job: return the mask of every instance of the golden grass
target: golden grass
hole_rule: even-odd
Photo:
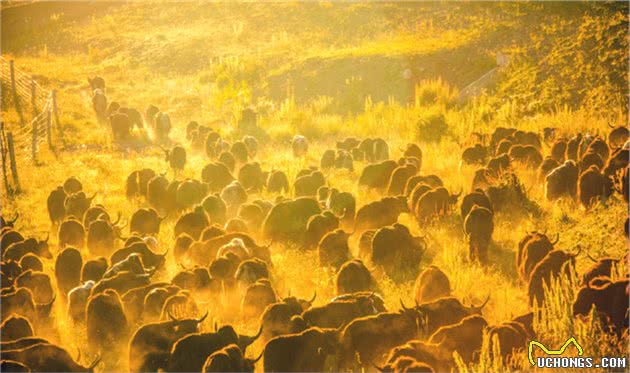
[[[170,4],[133,4],[116,8],[107,15],[63,27],[73,35],[66,50],[45,43],[37,48],[14,54],[17,66],[40,77],[44,86],[58,88],[62,122],[69,151],[62,151],[57,159],[45,150],[40,157],[44,165],[36,168],[24,159],[17,159],[24,192],[11,200],[2,192],[2,214],[7,217],[20,210],[19,229],[41,238],[50,230],[55,253],[56,235],[47,218],[46,199],[49,192],[71,175],[80,178],[87,193],[98,192],[95,203],[101,203],[112,213],[119,211],[127,218],[145,202],[125,200],[124,181],[131,171],[148,166],[173,178],[160,149],[121,150],[110,143],[108,127],[97,124],[91,108],[86,76],[101,75],[107,79],[107,96],[142,110],[151,102],[170,112],[175,128],[171,138],[184,144],[184,126],[192,119],[204,124],[220,118],[227,124],[218,131],[231,142],[240,136],[234,128],[241,108],[254,104],[260,113],[259,124],[271,139],[262,145],[257,159],[264,169],[283,169],[291,180],[304,167],[319,164],[319,155],[344,136],[381,136],[389,142],[393,160],[401,155],[400,147],[415,141],[418,119],[428,115],[439,115],[449,129],[440,142],[421,144],[424,155],[422,174],[439,174],[449,191],[469,191],[474,168],[460,165],[460,156],[473,131],[490,132],[497,126],[512,126],[535,131],[551,126],[568,135],[578,131],[606,134],[608,123],[626,123],[624,108],[608,107],[605,116],[586,108],[574,109],[564,106],[525,117],[519,102],[500,101],[484,96],[462,105],[457,102],[458,91],[439,78],[418,83],[415,103],[403,104],[392,99],[382,102],[362,97],[363,110],[357,112],[333,110],[336,98],[321,96],[300,104],[289,91],[285,100],[277,103],[265,97],[257,83],[275,71],[293,68],[310,56],[325,59],[374,55],[430,53],[475,42],[483,31],[495,30],[497,20],[483,21],[488,14],[466,18],[467,28],[448,26],[459,21],[437,22],[441,15],[430,15],[437,21],[421,23],[415,35],[392,28],[396,22],[362,4],[347,5],[352,11],[339,4],[278,5],[282,10],[316,11],[305,25],[292,17],[282,26],[275,25],[273,15],[255,3],[246,17],[233,7],[216,4],[193,16],[191,4],[183,3],[181,14]],[[528,231],[535,229],[561,233],[558,247],[572,252],[581,247],[593,256],[619,256],[627,250],[620,218],[627,213],[625,204],[617,196],[587,212],[568,200],[552,204],[544,200],[543,187],[533,171],[518,169],[517,173],[528,189],[528,197],[541,207],[541,216],[496,215],[490,266],[481,266],[467,262],[467,245],[458,211],[432,224],[419,226],[410,215],[401,216],[400,221],[410,226],[414,234],[427,236],[429,249],[421,267],[434,263],[449,275],[455,296],[469,304],[479,302],[491,295],[483,314],[491,325],[528,312],[526,286],[516,277],[515,254],[518,240]],[[313,289],[318,292],[317,306],[334,296],[334,274],[319,268],[315,253],[304,253],[273,244],[274,282],[279,294],[311,297]],[[619,352],[601,347],[592,335],[600,336],[593,322],[574,322],[568,306],[576,289],[574,283],[555,284],[552,300],[536,327],[544,340],[554,344],[574,331],[588,354],[606,354]],[[358,37],[344,34],[345,43],[317,27],[323,24],[312,21],[336,6],[384,22],[375,32],[356,24]],[[380,196],[360,190],[356,183],[363,165],[357,163],[355,171],[327,171],[328,184],[359,196],[359,206]],[[401,298],[411,304],[413,283],[396,284],[376,268],[375,273],[388,309],[397,309]],[[59,341],[71,350],[83,346],[85,336],[68,325],[62,303],[58,302],[55,309],[60,332]],[[235,319],[236,303],[210,317],[235,323],[237,329],[254,332],[258,321]],[[307,135],[311,144],[307,157],[297,160],[292,157],[288,140],[295,134]],[[474,371],[505,371],[500,362],[488,360],[491,344],[486,337],[480,366],[459,368]],[[189,154],[189,161],[180,177],[200,178],[201,169],[208,160],[204,154]],[[164,222],[158,239],[162,248],[173,248],[173,216]],[[155,280],[169,280],[179,269],[170,252],[165,271]],[[11,127],[18,119],[3,106],[4,119]],[[580,256],[577,262],[578,273],[591,263]],[[259,343],[249,354],[255,357],[262,347]],[[527,355],[523,352],[521,366],[527,368]],[[270,194],[249,196],[273,199]],[[351,239],[352,249],[356,251],[356,238]],[[433,13],[421,6],[417,12]],[[54,263],[45,262],[48,271]],[[210,330],[211,321],[202,326]]]

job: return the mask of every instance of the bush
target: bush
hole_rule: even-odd
[[[445,116],[439,112],[429,112],[421,117],[416,124],[416,139],[421,142],[440,142],[443,137],[448,133],[449,128],[446,122]]]

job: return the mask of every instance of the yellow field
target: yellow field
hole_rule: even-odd
[[[142,111],[151,103],[170,114],[174,126],[170,139],[186,146],[189,160],[180,178],[200,178],[203,166],[210,161],[204,153],[194,153],[185,137],[185,125],[193,119],[202,124],[220,120],[219,132],[228,143],[243,137],[236,127],[242,108],[254,107],[268,139],[261,142],[257,159],[264,170],[283,169],[291,181],[302,168],[318,164],[322,153],[347,136],[384,138],[389,143],[392,159],[398,159],[406,143],[417,142],[425,153],[421,174],[439,174],[450,192],[469,192],[476,167],[459,164],[463,148],[474,143],[472,132],[491,133],[498,125],[537,131],[549,126],[568,136],[578,132],[606,135],[610,125],[626,124],[627,63],[626,14],[621,4],[508,4],[456,3],[345,4],[331,3],[232,4],[195,2],[128,3],[83,7],[74,13],[71,4],[50,8],[33,6],[2,14],[2,56],[15,60],[16,67],[34,75],[42,87],[57,89],[64,139],[57,138],[58,158],[43,147],[40,167],[18,158],[18,171],[24,192],[10,199],[2,188],[2,215],[10,217],[19,210],[18,229],[30,235],[43,238],[50,231],[53,255],[57,252],[55,229],[47,218],[46,197],[69,176],[77,176],[87,194],[97,193],[95,201],[127,218],[146,202],[125,198],[125,180],[132,171],[146,167],[174,178],[160,148],[152,144],[152,133],[134,133],[138,147],[125,148],[112,142],[109,126],[96,122],[87,77],[98,75],[106,79],[108,98]],[[593,257],[620,257],[628,250],[622,227],[628,210],[619,193],[588,211],[571,201],[548,202],[536,170],[515,170],[538,211],[530,214],[516,205],[513,213],[496,215],[493,239],[489,253],[491,265],[470,264],[459,208],[431,224],[419,226],[412,215],[404,214],[398,220],[409,226],[414,234],[426,236],[430,245],[420,267],[435,264],[449,276],[455,296],[467,304],[478,304],[491,295],[483,314],[489,324],[498,324],[529,311],[526,285],[518,278],[515,260],[516,244],[528,231],[537,230],[561,237],[557,247],[573,253],[580,249]],[[619,355],[627,353],[627,341],[602,343],[596,322],[574,320],[570,305],[579,285],[575,281],[558,284],[536,327],[540,341],[555,349],[572,335],[590,356]],[[272,249],[274,287],[278,294],[309,298],[316,289],[318,306],[335,296],[334,273],[319,268],[316,252],[305,253],[274,242]],[[495,54],[500,51],[511,55],[511,64],[500,72],[496,83],[483,95],[460,103],[459,91],[495,66]],[[357,181],[365,162],[355,162],[355,172],[336,170],[325,172],[329,185],[355,194],[359,207],[382,196],[359,189]],[[55,302],[56,326],[49,336],[73,352],[84,345],[85,332],[69,326],[63,302]],[[413,304],[413,282],[396,284],[377,268],[373,270],[389,310],[398,309],[399,299]],[[424,142],[416,124],[423,120],[445,121],[449,130],[439,143]],[[259,320],[242,320],[235,316],[238,305],[234,304],[209,317],[220,322],[232,322],[239,331],[255,332]],[[486,343],[480,364],[459,367],[461,371],[479,372],[508,370],[486,354],[492,347]],[[2,91],[2,113],[6,128],[18,128],[17,117],[7,89]],[[158,243],[162,249],[173,248],[175,215],[162,222]],[[311,146],[306,158],[294,159],[289,141],[296,133],[308,137]],[[180,269],[169,251],[166,270],[153,279],[167,282]],[[423,66],[414,84],[401,78],[407,66]],[[38,15],[25,27],[9,27],[30,12]],[[583,254],[577,258],[577,275],[592,263]],[[518,364],[524,369],[531,369],[525,349]],[[265,192],[248,197],[273,200],[276,196]],[[263,347],[259,342],[247,354],[256,357]],[[349,241],[356,255],[358,236]],[[126,362],[111,365],[117,369],[126,369]],[[52,275],[53,259],[44,263]],[[213,324],[207,321],[202,328],[210,330]],[[92,360],[84,352],[83,363]]]

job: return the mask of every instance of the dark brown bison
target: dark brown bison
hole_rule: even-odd
[[[125,315],[120,297],[114,290],[106,290],[105,292],[95,295],[89,299],[86,310],[87,342],[91,350],[103,354],[117,353],[116,349],[112,347],[117,345],[121,341],[126,341],[129,332],[127,319]]]
[[[73,216],[79,220],[83,218],[84,214],[91,204],[96,194],[88,198],[83,191],[71,194],[68,194],[64,202],[65,212],[66,217]]]
[[[580,203],[586,208],[590,208],[597,199],[606,199],[612,194],[613,188],[612,180],[603,174],[601,172],[597,167],[591,166],[590,168],[580,174],[578,181],[578,195]]]
[[[326,184],[326,180],[325,177],[321,171],[312,171],[310,174],[297,177],[293,185],[294,191],[296,197],[313,197],[317,195],[317,190]]]
[[[329,149],[323,152],[320,162],[320,168],[324,170],[332,168],[335,166],[335,159],[336,155],[335,150]]]
[[[611,129],[608,136],[608,142],[612,148],[617,148],[622,146],[629,140],[630,136],[630,131],[626,126],[622,126],[614,127],[609,125]]]
[[[338,329],[343,327],[356,318],[375,315],[379,312],[372,298],[370,297],[357,297],[346,299],[336,299],[324,305],[317,307],[313,307],[303,312],[302,317],[308,326],[314,326],[324,328],[333,328]]]
[[[604,175],[611,177],[616,176],[618,172],[628,167],[629,162],[630,158],[630,150],[621,148],[616,150],[615,150],[607,161],[605,166],[603,170]]]
[[[234,344],[238,346],[243,351],[257,339],[262,334],[262,328],[256,336],[238,335],[232,326],[228,325],[217,329],[211,333],[198,333],[190,334],[181,338],[173,345],[167,371],[172,372],[195,372],[201,370],[207,358],[215,352],[229,345]]]
[[[156,210],[152,208],[142,208],[135,211],[130,220],[130,234],[138,234],[142,236],[149,235],[157,236],[159,232],[160,228],[160,224],[163,218],[159,216]]]
[[[56,224],[60,222],[64,219],[66,213],[65,206],[65,200],[67,196],[62,186],[59,186],[49,194],[47,201],[47,206],[49,217],[52,223]]]
[[[385,312],[374,315],[356,318],[344,327],[339,338],[341,352],[340,363],[341,367],[351,367],[355,361],[355,356],[359,358],[359,363],[365,366],[381,361],[382,355],[394,347],[414,339],[421,338],[426,331],[425,316],[422,312],[414,308],[405,308],[403,303],[403,308],[398,312]]]
[[[57,285],[63,297],[65,298],[70,290],[77,286],[81,283],[81,273],[83,262],[80,251],[74,248],[69,247],[62,250],[58,255],[55,261],[55,276]]]
[[[291,334],[294,326],[294,317],[298,316],[303,312],[309,309],[316,298],[317,294],[315,293],[310,300],[299,299],[291,296],[285,298],[280,301],[271,304],[266,307],[261,317],[261,327],[263,330],[263,339],[266,340],[281,335]]]
[[[533,269],[530,276],[528,286],[529,303],[532,305],[538,304],[540,307],[543,303],[545,298],[545,287],[549,288],[552,284],[552,281],[562,276],[568,275],[575,264],[575,258],[578,254],[569,254],[561,250],[553,250],[546,255]]]
[[[482,263],[487,263],[487,253],[488,247],[492,239],[492,235],[494,228],[493,218],[494,216],[493,212],[487,208],[474,205],[464,220],[464,230],[468,239],[469,247],[469,259],[472,261],[479,261]]]
[[[170,149],[166,149],[162,148],[165,154],[165,161],[167,161],[172,170],[176,173],[181,172],[184,168],[186,164],[187,158],[187,154],[185,149],[182,145],[177,145]]]
[[[24,338],[31,337],[34,335],[32,323],[26,318],[22,316],[17,315],[13,315],[3,321],[0,327],[0,332],[2,335],[3,342],[12,341],[18,340]]]
[[[545,180],[547,176],[551,171],[560,166],[560,162],[559,164],[554,158],[550,157],[546,157],[542,162],[539,168],[538,175],[539,180]]]
[[[276,337],[267,342],[264,351],[264,371],[269,372],[291,372],[289,371],[309,372],[324,371],[326,356],[336,354],[338,343],[338,331],[330,329],[310,328],[296,334],[290,334]]]
[[[562,139],[555,141],[551,148],[550,153],[550,157],[560,164],[564,162],[566,159],[565,160],[565,155],[567,147],[567,142],[563,139]]]
[[[489,198],[486,194],[484,190],[480,189],[475,189],[470,193],[464,196],[461,203],[460,210],[461,217],[464,219],[467,217],[474,205],[485,208],[493,212],[493,208]]]
[[[572,160],[567,160],[561,165],[548,173],[545,179],[545,194],[547,199],[551,201],[555,200],[564,196],[568,196],[575,199],[577,194],[578,174],[579,171],[576,163]]]
[[[482,338],[484,330],[488,325],[485,319],[479,315],[472,315],[464,318],[458,323],[442,327],[430,336],[428,340],[429,344],[437,345],[438,349],[450,352],[457,351],[464,363],[469,364],[476,361],[475,356],[480,352],[482,343]],[[455,362],[451,361],[451,369],[455,368]]]
[[[136,170],[129,174],[126,180],[126,195],[129,200],[137,196],[146,196],[147,192],[147,183],[157,174],[151,169],[146,168],[141,170]]]
[[[115,112],[109,116],[110,123],[112,135],[114,141],[120,141],[129,139],[131,135],[132,124],[131,121],[127,115],[119,112]]]
[[[361,207],[356,213],[354,230],[358,232],[370,229],[375,229],[396,223],[400,214],[408,211],[406,200],[405,196],[399,196],[395,197],[387,197],[367,204]]]
[[[208,184],[208,190],[211,192],[217,192],[221,190],[231,182],[236,179],[232,175],[229,170],[224,164],[217,162],[213,162],[208,164],[202,169],[201,178],[203,182]]]
[[[517,369],[513,365],[511,358],[519,354],[524,352],[528,343],[533,337],[533,335],[528,334],[524,326],[517,322],[512,321],[491,327],[487,330],[490,340],[496,338],[503,362],[514,369]],[[494,351],[492,353],[494,356]]]
[[[484,146],[478,143],[473,146],[467,148],[463,151],[461,159],[464,164],[477,164],[481,165],[485,164],[486,160],[488,156],[488,149]]]
[[[495,177],[499,176],[510,169],[511,165],[510,158],[507,154],[502,154],[490,159],[486,166],[487,170]]]
[[[588,255],[586,256],[594,262],[590,267],[586,269],[582,275],[582,284],[585,285],[589,284],[592,280],[598,277],[608,277],[610,278],[613,272],[613,267],[619,263],[625,258],[618,258],[618,259],[607,257],[601,258],[597,260]]]
[[[449,210],[451,205],[456,203],[461,193],[451,195],[445,187],[437,187],[426,192],[419,198],[413,211],[416,218],[419,222],[427,222],[438,217],[445,215]]]
[[[204,210],[202,206],[197,206],[193,211],[185,214],[181,216],[177,221],[174,227],[174,236],[176,237],[183,233],[185,233],[198,240],[202,232],[209,224],[209,222]]]
[[[325,234],[338,228],[339,228],[339,218],[330,211],[325,211],[319,214],[311,216],[307,221],[304,246],[305,249],[312,249],[317,245]]]
[[[450,282],[447,275],[437,267],[433,265],[430,265],[421,272],[417,277],[415,281],[414,288],[415,300],[418,304],[430,302],[443,297],[447,297],[451,295],[451,289]]]
[[[377,285],[370,271],[361,260],[356,259],[345,262],[340,268],[336,276],[336,294],[339,295],[359,292],[364,291],[373,291],[377,290]]]
[[[411,164],[406,164],[396,167],[392,172],[390,176],[389,181],[387,185],[387,194],[393,196],[404,194],[406,184],[408,180],[418,172],[418,168]]]
[[[350,234],[341,229],[337,229],[327,233],[323,236],[318,244],[318,257],[320,266],[325,267],[331,267],[338,268],[349,259],[351,258],[350,250],[348,244],[348,239]]]
[[[81,282],[83,283],[90,280],[95,281],[99,281],[108,268],[108,264],[107,259],[103,257],[92,259],[85,262],[81,270]]]
[[[554,245],[558,242],[559,236],[552,242],[545,234],[537,232],[533,232],[528,234],[519,242],[516,257],[517,266],[521,279],[526,282],[529,281],[531,273],[536,265],[546,257],[548,253],[554,249]]]
[[[247,191],[254,192],[258,192],[262,190],[265,183],[265,176],[258,162],[254,162],[245,164],[239,169],[238,176],[238,180],[241,184]]]
[[[251,359],[245,358],[243,353],[237,344],[230,344],[219,350],[212,353],[205,361],[201,371],[204,373],[217,372],[254,372],[254,364],[262,357],[262,353],[257,359]]]
[[[593,166],[602,171],[604,167],[604,161],[598,153],[590,150],[583,155],[578,164],[579,170],[584,171]]]
[[[420,261],[427,246],[423,238],[413,236],[407,227],[398,223],[396,223],[391,226],[381,227],[375,234],[372,240],[372,245],[371,260],[375,265],[382,266],[386,273],[392,278],[397,281],[415,278],[418,270]]]
[[[29,371],[38,372],[50,371],[51,372],[93,372],[96,365],[100,362],[100,358],[96,358],[87,368],[76,362],[65,349],[56,345],[48,343],[34,344],[22,349],[3,351],[3,360],[16,361],[28,367]]]
[[[359,179],[359,186],[362,186],[370,188],[384,190],[387,186],[394,169],[399,166],[394,160],[386,160],[378,163],[367,165],[362,172]]]
[[[340,217],[342,223],[347,224],[351,224],[354,220],[356,212],[356,199],[350,192],[342,192],[335,188],[330,188],[327,198],[325,202],[326,208],[330,209],[335,215]]]
[[[322,211],[317,200],[307,197],[300,197],[295,199],[282,201],[274,206],[269,212],[263,223],[262,231],[264,236],[271,239],[280,241],[287,240],[298,242],[303,242],[307,224],[309,218],[314,215],[318,214]]]
[[[628,332],[628,298],[629,280],[626,278],[612,282],[608,282],[603,285],[598,287],[587,285],[583,286],[579,291],[573,304],[573,314],[576,315],[588,316],[594,306],[596,314],[604,325],[611,331],[621,335]]]
[[[48,237],[44,240],[38,240],[34,238],[28,238],[24,240],[11,243],[7,248],[3,248],[3,260],[10,260],[19,261],[21,258],[30,253],[43,258],[51,259],[52,257],[48,243],[49,239]]]
[[[282,171],[275,170],[270,173],[267,179],[267,190],[271,193],[287,193],[289,189],[289,184],[287,175]]]
[[[162,254],[158,254],[152,251],[148,244],[143,241],[132,243],[125,247],[116,251],[112,254],[110,262],[112,266],[126,259],[130,254],[139,254],[145,267],[159,268],[164,262],[167,251]]]
[[[92,105],[93,109],[96,114],[98,120],[101,121],[105,120],[107,116],[108,101],[106,96],[102,90],[94,90],[92,97]]]
[[[159,369],[167,369],[169,357],[173,344],[179,339],[187,335],[198,331],[199,324],[203,322],[207,316],[207,314],[199,319],[173,319],[169,321],[146,324],[137,329],[130,340],[129,349],[129,372],[138,372],[156,371]]]

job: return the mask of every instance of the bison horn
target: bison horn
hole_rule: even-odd
[[[251,343],[252,343],[256,340],[261,336],[263,331],[263,328],[262,323],[256,335],[252,336],[251,339]]]
[[[214,324],[214,330],[215,332],[218,331],[218,323],[215,319]]]
[[[575,254],[569,254],[570,257],[574,258],[580,255],[582,251],[582,250],[581,246]]]
[[[94,368],[100,363],[101,359],[100,355],[95,358],[95,359],[90,365],[88,368],[88,371],[93,371]]]
[[[470,307],[478,312],[482,312],[481,311],[485,306],[488,302],[490,298],[490,295],[488,295],[483,303],[479,306],[472,306]]]
[[[272,238],[265,247],[266,249],[267,247],[267,249],[271,247],[271,246],[274,242],[274,239]]]
[[[159,255],[160,256],[164,258],[165,258],[169,251],[169,248],[167,248],[163,254]]]
[[[380,372],[384,372],[385,371],[384,367],[381,367],[372,362],[371,361],[371,365],[375,368]]]
[[[169,317],[172,321],[179,321],[179,319],[174,316],[171,312],[170,309],[166,311],[168,312],[167,313]]]
[[[117,217],[116,221],[111,224],[114,225],[114,226],[118,224],[121,218],[121,215],[122,217],[120,210],[117,215]]]
[[[407,310],[408,310],[410,309],[406,307],[402,299],[403,298],[400,298],[400,302],[402,309],[406,311]]]
[[[202,323],[207,317],[209,313],[207,310],[206,312],[201,318],[196,320],[197,323]]]
[[[559,239],[559,233],[556,233],[556,238],[552,241],[549,242],[553,245],[554,245],[558,243]]]
[[[587,258],[594,262],[598,262],[598,260],[594,258],[587,253],[586,256]]]
[[[90,201],[90,202],[96,197],[97,193],[96,191],[89,199],[88,197],[88,201]]]
[[[46,303],[39,304],[41,305],[39,306],[46,307],[51,307],[55,301],[56,299],[56,294],[54,294],[52,300],[50,302]]]
[[[308,302],[308,303],[312,304],[316,298],[317,296],[317,291],[315,291],[313,296]]]
[[[607,123],[607,126],[610,128],[615,128],[614,125],[613,125],[609,123]]]
[[[44,243],[48,243],[48,242],[50,238],[50,232],[48,232],[45,240],[43,240]]]
[[[259,361],[262,357],[264,353],[264,348],[259,355],[259,356],[252,360],[250,361],[253,363],[255,363]]]
[[[19,213],[17,212],[16,211],[15,217],[11,220],[8,222],[11,226],[12,225],[16,222],[19,217]]]

